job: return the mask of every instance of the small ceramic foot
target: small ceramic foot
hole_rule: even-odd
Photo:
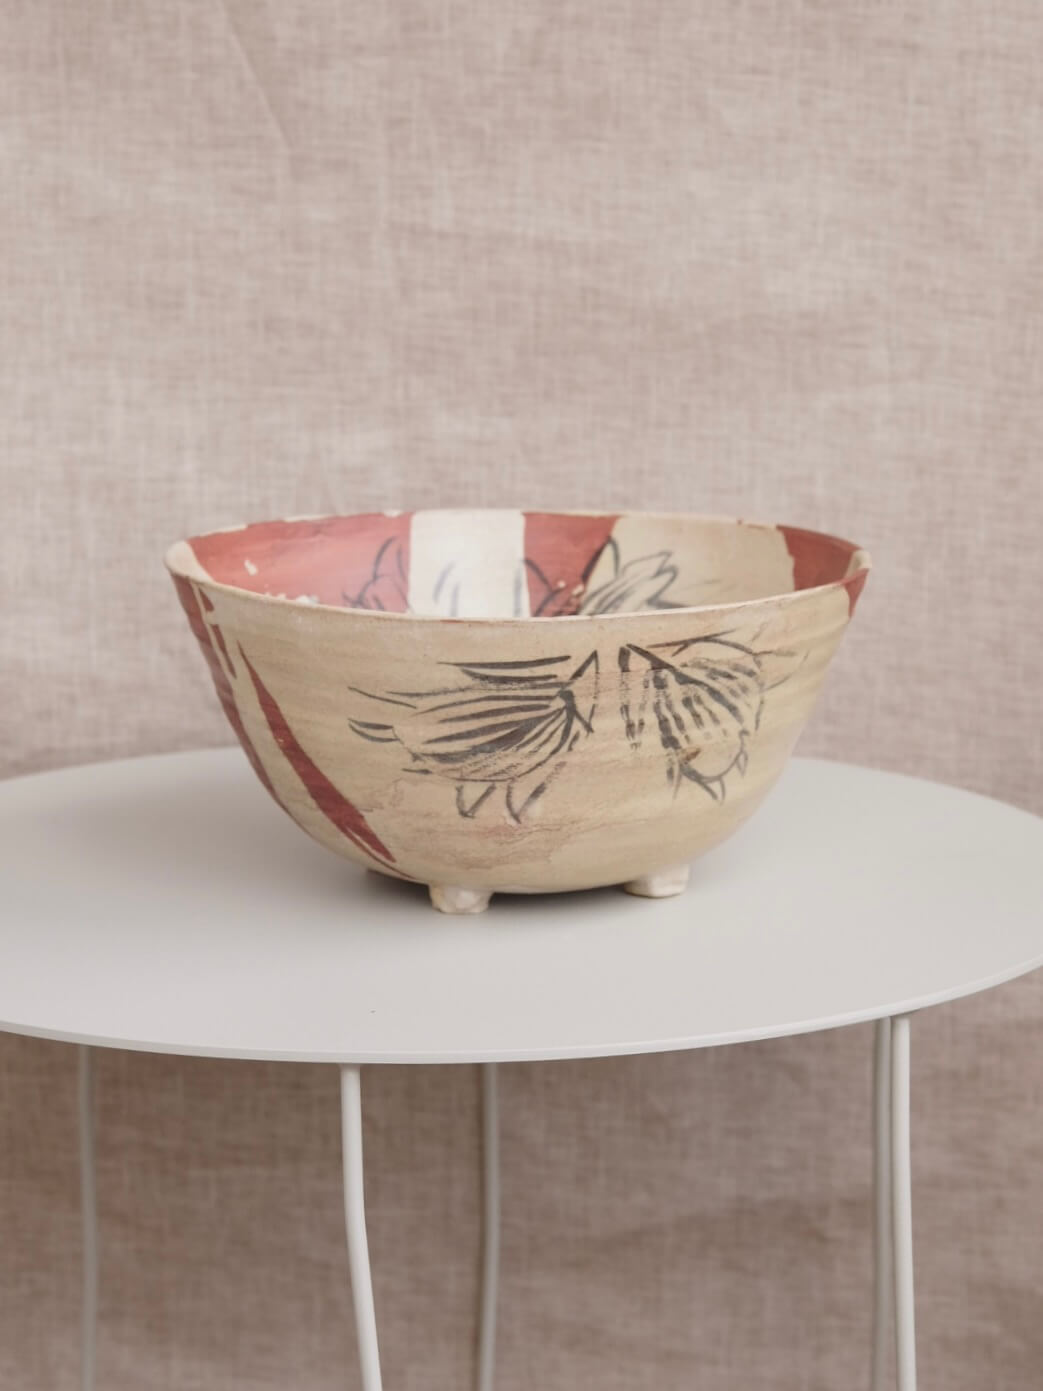
[[[430,885],[429,890],[432,905],[441,912],[449,914],[475,914],[483,912],[489,905],[492,896],[492,892],[458,886]]]
[[[690,865],[686,863],[678,866],[674,866],[641,876],[622,885],[624,890],[632,895],[654,898],[660,898],[680,895],[686,888],[689,881]]]

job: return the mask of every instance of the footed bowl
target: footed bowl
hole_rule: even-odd
[[[481,912],[495,892],[550,892],[616,884],[653,898],[683,890],[691,860],[733,832],[756,808],[781,772],[811,709],[868,574],[869,556],[849,541],[798,528],[687,515],[432,510],[276,520],[196,536],[172,545],[165,560],[229,721],[264,787],[297,824],[319,843],[375,871],[428,885],[434,905],[447,912]]]

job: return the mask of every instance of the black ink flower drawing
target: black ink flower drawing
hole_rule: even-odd
[[[617,541],[612,537],[587,561],[579,581],[571,590],[564,582],[553,584],[530,557],[518,562],[510,603],[510,616],[554,617],[575,614],[597,616],[611,613],[680,608],[666,596],[679,574],[672,552],[665,550],[623,561]],[[408,569],[402,542],[391,536],[379,547],[372,568],[358,592],[343,591],[342,600],[348,607],[410,613]],[[440,570],[423,612],[455,618],[468,611],[468,579],[456,560],[451,560]],[[599,583],[588,588],[595,575]]]
[[[576,666],[568,655],[513,661],[446,664],[457,673],[456,683],[422,691],[393,691],[381,696],[351,688],[382,706],[382,719],[349,719],[352,732],[369,741],[400,745],[411,756],[405,772],[442,778],[455,784],[458,814],[471,818],[501,789],[509,817],[517,823],[546,789],[580,739],[592,733],[597,699],[598,653],[592,652]]]
[[[394,537],[389,537],[380,547],[375,557],[371,573],[362,587],[356,594],[343,593],[343,600],[347,607],[397,612],[408,612],[408,580],[402,542]]]
[[[790,658],[792,653],[760,651],[735,639],[731,634],[721,633],[644,647],[631,643],[620,647],[618,657],[621,679],[620,711],[628,741],[636,750],[649,730],[654,730],[667,756],[667,777],[676,794],[683,782],[694,783],[716,801],[725,800],[729,778],[746,774],[750,742],[760,725],[766,691],[782,682],[767,680],[767,658]]]
[[[605,544],[597,549],[584,568],[580,582],[574,589],[553,585],[535,562],[527,557],[525,564],[530,576],[529,583],[532,617],[550,617],[576,614],[595,615],[651,609],[669,609],[678,607],[666,598],[667,592],[677,579],[678,571],[670,551],[664,550],[623,562],[618,543],[611,537]],[[591,589],[587,587],[597,571],[600,581]]]
[[[578,609],[579,613],[592,615],[653,609],[660,610],[678,607],[664,597],[679,575],[671,553],[665,550],[622,562],[618,543],[611,537],[590,566],[586,580],[593,577],[595,564],[603,557],[608,557],[614,571],[610,576],[584,594]]]

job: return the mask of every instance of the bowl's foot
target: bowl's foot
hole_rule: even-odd
[[[453,885],[431,885],[429,889],[431,902],[436,909],[446,914],[475,914],[483,912],[488,907],[493,892]]]
[[[630,894],[652,898],[661,898],[679,895],[687,888],[691,868],[688,862],[641,876],[622,885],[623,889]]]

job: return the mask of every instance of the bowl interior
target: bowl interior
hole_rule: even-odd
[[[446,617],[558,617],[735,603],[847,580],[858,572],[863,554],[852,543],[803,529],[673,514],[586,514],[477,509],[364,514],[262,522],[194,537],[173,547],[168,560],[174,572],[205,578],[246,591],[311,604]]]

